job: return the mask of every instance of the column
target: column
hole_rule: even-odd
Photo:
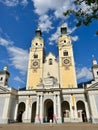
[[[43,123],[43,95],[41,95],[40,98],[40,122]]]
[[[56,117],[57,119],[56,115],[57,117],[56,112],[56,95],[54,95],[54,108],[53,121],[55,123],[57,123]]]
[[[6,99],[5,98],[5,103],[3,113],[3,123],[8,123],[8,122],[10,118],[10,105],[11,95],[7,95],[9,96],[5,97]]]
[[[40,104],[39,99],[39,94],[37,97],[37,103],[36,110],[36,114],[35,123],[40,123],[40,119],[39,110],[39,102]]]
[[[57,123],[62,123],[61,112],[61,104],[60,95],[57,96],[58,102],[58,106],[57,104],[58,108],[58,116]]]
[[[75,96],[73,95],[71,95],[71,101],[72,113],[72,122],[77,122],[77,112],[76,103]]]
[[[90,119],[89,108],[87,107],[89,107],[86,101],[85,103],[85,107],[87,119],[87,122],[91,121],[88,119]]]
[[[17,102],[15,110],[14,118],[15,122],[17,120],[18,108],[18,104]]]
[[[31,101],[30,97],[28,97],[26,103],[26,109],[22,116],[22,119],[24,123],[30,123],[31,121],[31,109],[32,111],[31,106]]]

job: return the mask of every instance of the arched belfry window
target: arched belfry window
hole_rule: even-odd
[[[34,58],[38,58],[38,55],[36,54],[34,54]]]
[[[50,57],[49,61],[49,65],[52,65],[53,63],[53,61]]]
[[[63,56],[68,56],[68,51],[65,50],[63,53]]]

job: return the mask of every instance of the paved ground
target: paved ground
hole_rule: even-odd
[[[58,124],[60,125],[56,124],[51,125],[49,124],[41,124],[43,125],[39,124],[25,124],[21,123],[23,124],[16,123],[14,124],[0,125],[0,130],[98,130],[98,124],[94,124],[84,123],[68,123]]]

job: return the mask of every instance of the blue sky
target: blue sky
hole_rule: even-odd
[[[60,27],[63,19],[64,21],[68,31],[68,33],[71,37],[73,46],[75,63],[77,75],[77,79],[78,83],[92,79],[92,75],[90,71],[90,69],[92,65],[92,56],[93,54],[98,62],[98,36],[95,35],[96,30],[98,30],[98,21],[95,21],[87,27],[83,26],[82,26],[78,28],[75,27],[76,20],[72,17],[65,17],[63,16],[63,12],[71,8],[75,9],[75,7],[72,3],[73,0],[0,0],[0,70],[2,70],[5,65],[8,65],[10,74],[9,86],[12,87],[17,88],[21,88],[26,86],[27,70],[28,62],[29,50],[31,43],[32,38],[34,37],[37,26],[39,24],[42,31],[43,37],[45,42],[45,46],[46,54],[48,54],[50,50],[53,53],[57,56],[58,56],[57,47],[57,39],[60,34]],[[85,5],[82,5],[82,9],[85,10],[87,9]]]

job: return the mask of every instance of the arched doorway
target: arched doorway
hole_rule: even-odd
[[[22,117],[23,113],[25,110],[25,103],[23,102],[21,102],[18,107],[18,108],[17,121],[20,122],[22,122]]]
[[[87,118],[85,109],[85,105],[83,101],[78,101],[77,104],[78,117],[79,118],[81,118],[83,122],[87,122]]]
[[[32,111],[31,118],[31,122],[35,122],[36,110],[36,103],[35,101],[32,105]]]
[[[70,106],[68,102],[67,101],[63,101],[61,105],[62,111],[62,120],[64,123],[66,119],[70,117]]]
[[[49,122],[51,118],[53,121],[53,101],[51,99],[47,99],[44,104],[44,122]]]

